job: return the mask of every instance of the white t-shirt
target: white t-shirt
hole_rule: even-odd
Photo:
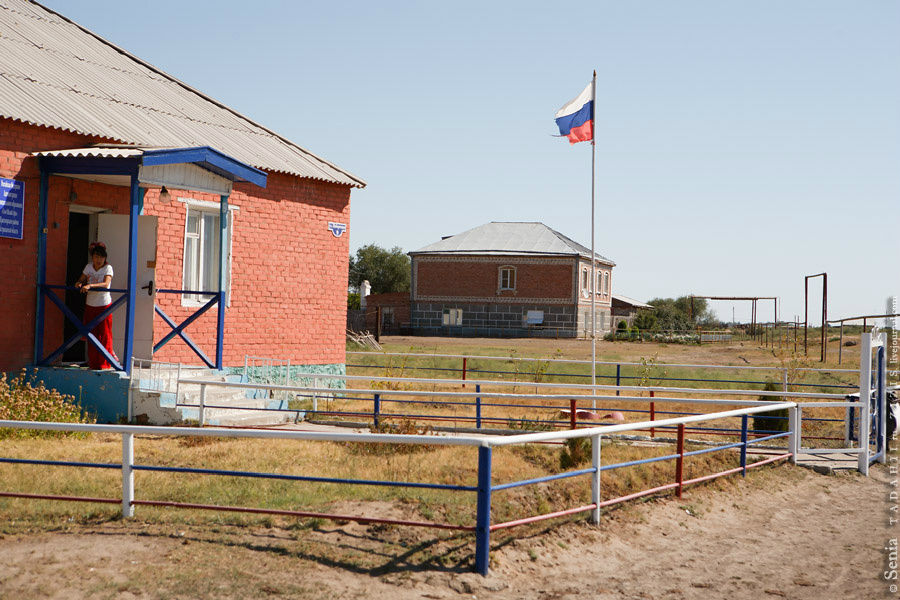
[[[82,273],[88,277],[88,283],[95,284],[102,283],[107,275],[113,276],[113,267],[108,263],[99,270],[95,270],[92,263],[88,263]],[[107,291],[87,291],[86,304],[90,306],[99,307],[107,306],[112,303],[111,293]]]

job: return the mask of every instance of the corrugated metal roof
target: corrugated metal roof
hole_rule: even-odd
[[[150,147],[180,147],[209,146],[240,161],[261,169],[358,187],[366,186],[363,180],[298,146],[139,59],[56,13],[28,0],[0,0],[0,116],[28,123],[112,139],[129,144]]]
[[[539,222],[491,222],[444,239],[409,253],[410,255],[439,253],[444,254],[545,255],[578,256],[590,259],[591,254],[590,249]],[[616,263],[595,252],[596,259],[612,265]]]
[[[652,309],[656,307],[647,303],[641,302],[626,296],[617,294],[613,294],[612,299],[631,305],[638,308],[647,308]]]

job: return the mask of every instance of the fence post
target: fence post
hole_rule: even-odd
[[[462,380],[464,381],[466,380],[467,368],[467,357],[463,357],[462,368]],[[462,388],[466,387],[466,383],[462,383]]]
[[[134,516],[134,509],[132,503],[134,499],[134,483],[133,466],[134,462],[133,447],[133,434],[129,433],[122,433],[122,518],[129,518]]]
[[[592,503],[594,507],[591,517],[593,525],[599,525],[600,519],[600,510],[599,506],[600,498],[600,477],[601,455],[601,435],[591,435],[592,451],[592,463],[593,469],[591,486],[592,494]]]
[[[789,442],[789,450],[791,453],[791,460],[792,464],[796,465],[800,448],[801,431],[802,423],[802,418],[800,406],[796,406],[789,408],[789,427],[790,431]]]
[[[570,399],[570,429],[576,429],[577,425],[576,413],[577,411],[577,400],[573,398],[574,399]]]
[[[376,429],[379,427],[380,403],[380,394],[374,394],[373,411],[373,422]]]
[[[616,368],[616,383],[617,389],[621,384],[621,365],[617,363]],[[618,388],[616,391],[616,396],[620,396],[620,392]]]
[[[655,402],[651,400],[649,409],[650,411],[650,420],[653,421],[655,420]],[[651,426],[650,431],[650,437],[653,438],[655,437],[655,428]],[[650,397],[653,398],[655,393],[652,389],[650,392]]]
[[[845,447],[850,447],[851,440],[854,432],[855,424],[855,415],[853,407],[846,407],[845,410],[844,439]]]
[[[742,469],[742,476],[746,477],[747,470],[746,463],[748,444],[748,415],[742,415],[741,434],[741,442],[742,444],[740,452],[740,465]]]
[[[475,563],[476,571],[482,575],[487,575],[489,567],[490,535],[491,507],[491,495],[492,479],[491,474],[492,450],[491,446],[480,446],[478,452],[478,481],[476,523],[476,542]]]
[[[789,390],[788,389],[788,369],[784,367],[783,372],[783,390],[786,394]]]
[[[313,391],[312,407],[312,411],[314,414],[318,412],[317,409],[317,404],[318,396],[317,391]],[[313,387],[317,390],[319,387],[319,378],[314,376],[313,381]]]
[[[180,384],[182,365],[180,362],[177,365],[177,375],[175,387],[175,396],[176,406],[179,402]]]
[[[677,482],[676,494],[678,498],[682,498],[682,494],[684,447],[684,424],[682,423],[678,425],[677,436],[677,453],[678,455],[676,459],[676,484]]]
[[[201,384],[200,394],[199,401],[199,414],[198,416],[199,424],[201,427],[205,426],[205,409],[207,388],[207,384]]]
[[[859,442],[858,471],[868,477],[869,457],[869,438],[871,426],[870,421],[871,386],[871,365],[872,333],[863,333],[861,337],[860,350],[860,372],[859,387],[860,401],[859,434],[858,438]]]
[[[482,426],[482,410],[480,392],[481,391],[480,384],[476,384],[476,394],[478,394],[476,397],[476,428],[481,430]]]
[[[877,438],[877,448],[880,453],[879,463],[886,464],[887,460],[887,404],[886,383],[887,379],[886,362],[886,349],[884,343],[878,348],[877,355],[877,368],[876,383],[877,421],[878,424],[876,432]]]

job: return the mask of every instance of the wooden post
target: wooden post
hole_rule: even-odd
[[[380,337],[382,330],[382,306],[376,306],[376,315],[375,338],[376,342],[380,342]]]
[[[682,498],[683,467],[684,449],[684,423],[678,425],[677,440],[677,452],[678,456],[676,459],[676,484],[677,482],[676,494],[678,498]]]

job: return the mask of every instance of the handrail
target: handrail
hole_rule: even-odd
[[[115,433],[122,435],[122,460],[121,464],[35,460],[0,457],[0,463],[12,463],[79,467],[120,468],[122,475],[122,499],[35,494],[26,492],[0,491],[2,497],[90,502],[121,503],[123,517],[134,517],[134,506],[152,506],[324,518],[470,531],[475,533],[475,568],[485,576],[488,570],[491,531],[588,511],[592,511],[592,522],[599,523],[600,507],[671,489],[680,497],[684,486],[734,473],[789,457],[797,458],[800,423],[798,405],[792,401],[705,414],[680,417],[660,421],[598,426],[583,429],[510,435],[466,436],[410,435],[218,428],[189,428],[0,420],[0,427],[50,431]],[[203,467],[134,464],[134,435],[148,435],[280,439],[367,443],[388,443],[478,447],[478,473],[476,486],[451,484],[340,478],[326,476],[212,469]],[[432,488],[456,492],[476,493],[475,526],[319,513],[304,511],[137,499],[134,475],[135,471],[152,471],[359,485]],[[600,473],[614,466],[623,467],[630,463],[602,466],[600,459],[600,440],[602,435],[642,429],[649,425],[678,427],[677,454],[647,460],[676,460],[675,482],[614,499],[600,501]],[[567,440],[575,438],[591,438],[592,466],[572,471],[494,485],[492,479],[492,448],[517,444]],[[571,478],[584,475],[591,475],[591,504],[499,523],[491,524],[491,494],[510,488]],[[746,462],[747,447],[754,442],[747,438],[747,415],[787,408],[792,411],[791,431],[766,438],[790,436],[787,453],[750,464]],[[722,445],[716,448],[684,452],[685,424],[728,418],[742,416],[741,443]],[[741,447],[741,467],[686,480],[682,476],[682,465],[686,456]]]
[[[147,435],[286,439],[315,441],[388,443],[483,447],[504,446],[542,441],[557,441],[644,429],[650,426],[671,426],[752,414],[787,408],[795,408],[798,404],[791,402],[782,402],[773,405],[755,406],[732,410],[654,421],[649,421],[558,431],[486,436],[404,435],[400,434],[323,432],[206,427],[197,428],[49,422],[0,420],[0,428],[14,428],[34,430]]]
[[[464,380],[401,378],[374,376],[363,376],[332,374],[297,373],[295,377],[327,379],[359,380],[459,385],[464,384],[528,387],[540,388],[623,391],[731,395],[746,396],[761,396],[803,398],[825,398],[844,399],[846,394],[752,390],[736,390],[708,388],[680,388],[656,386],[638,386],[543,383],[499,381],[495,380]],[[204,384],[222,387],[235,387],[251,389],[265,389],[283,391],[334,392],[334,388],[322,388],[306,386],[288,386],[277,384],[263,384],[223,382],[192,378],[179,380],[183,383]],[[436,392],[401,390],[367,389],[348,389],[347,392],[387,393],[401,395],[433,395],[467,397],[476,395],[478,392]],[[541,398],[539,394],[527,394],[528,398]],[[564,396],[569,398],[573,395],[552,394],[548,397]],[[573,397],[592,398],[594,395]],[[624,396],[616,396],[615,399],[624,399]],[[605,396],[595,396],[599,398],[610,399]],[[482,392],[483,397],[491,394]],[[682,398],[679,401],[693,400]],[[640,398],[645,401],[649,398]]]
[[[376,356],[395,356],[437,358],[460,358],[531,362],[554,362],[572,364],[591,364],[591,360],[520,357],[446,354],[405,353],[380,352],[346,351],[347,355]],[[655,367],[724,369],[739,370],[755,370],[784,371],[786,367],[766,366],[723,365],[689,364],[663,363],[653,363]],[[798,368],[797,371],[818,372],[837,372],[858,373],[858,369],[822,368]],[[596,365],[610,365],[645,366],[639,362],[630,362],[596,361]]]
[[[79,291],[82,289],[74,286],[45,284],[41,284],[45,287],[49,289],[62,289],[72,291]],[[128,293],[128,289],[108,288],[95,288],[86,291],[103,291],[113,293]]]

